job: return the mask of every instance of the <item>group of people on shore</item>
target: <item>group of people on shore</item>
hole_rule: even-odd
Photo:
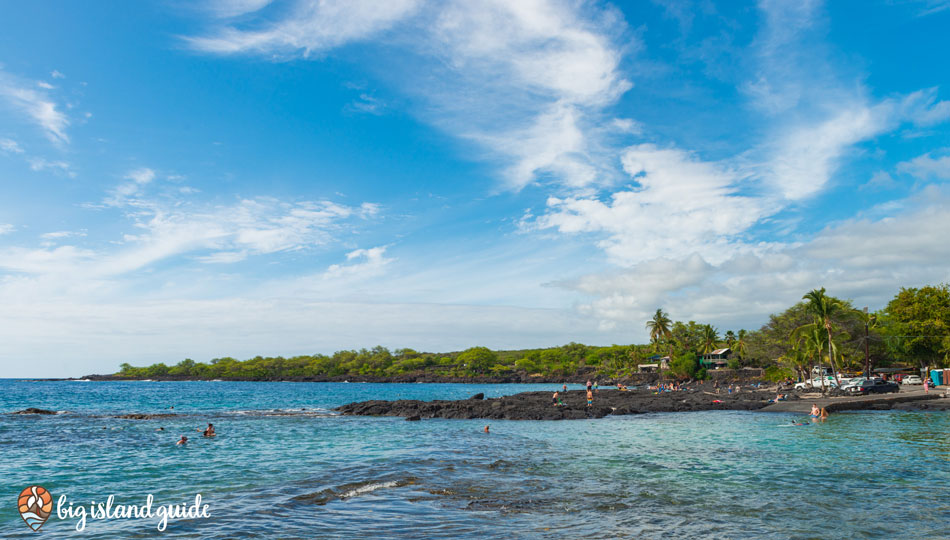
[[[586,389],[587,407],[589,408],[593,406],[593,398],[594,394],[598,389],[598,384],[596,380],[592,383],[589,379],[586,384]],[[557,389],[552,396],[552,402],[555,407],[565,406],[564,405],[561,395]],[[567,392],[567,386],[565,382],[562,386],[561,390],[564,394]]]
[[[688,390],[685,386],[680,384],[679,382],[672,382],[668,383],[659,383],[655,386],[648,387],[652,390],[654,390],[656,394],[675,391]]]

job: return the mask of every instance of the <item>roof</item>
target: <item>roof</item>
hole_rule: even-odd
[[[731,349],[727,347],[728,348],[717,349],[711,352],[710,354],[717,355],[725,354],[726,353],[731,352]]]

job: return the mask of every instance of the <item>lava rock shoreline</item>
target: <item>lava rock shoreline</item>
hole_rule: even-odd
[[[734,410],[755,411],[767,406],[776,395],[774,391],[748,390],[730,394],[724,391],[718,394],[702,389],[693,389],[656,393],[652,390],[642,389],[623,391],[609,388],[599,390],[594,397],[592,407],[587,408],[586,391],[578,390],[559,393],[564,406],[554,406],[552,398],[553,392],[528,392],[496,398],[484,399],[477,395],[466,400],[444,401],[397,400],[393,401],[375,400],[352,403],[333,409],[343,415],[404,417],[413,420],[427,418],[467,419],[550,420],[601,418],[610,415],[628,415],[659,412],[679,412],[717,410]],[[792,393],[788,399],[799,399]]]

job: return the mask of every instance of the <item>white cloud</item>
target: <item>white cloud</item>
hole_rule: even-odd
[[[361,93],[358,98],[353,101],[349,105],[349,109],[359,112],[376,115],[380,115],[385,112],[386,106],[383,101],[373,96],[366,93]]]
[[[5,138],[0,138],[0,151],[7,153],[11,153],[20,154],[24,153],[24,151],[17,142],[11,139]]]
[[[363,279],[380,275],[393,260],[385,257],[386,245],[367,249],[357,249],[346,254],[347,264],[336,264],[329,266],[322,278],[328,280],[351,279]]]
[[[387,45],[404,47],[417,58],[407,73],[384,73],[404,92],[419,99],[418,115],[453,135],[473,140],[489,150],[489,158],[504,168],[507,187],[517,189],[542,178],[574,188],[610,181],[616,167],[612,158],[601,146],[602,125],[612,124],[602,111],[631,86],[619,73],[620,50],[612,41],[624,26],[613,11],[559,0],[534,0],[518,2],[495,1],[476,3],[458,1],[436,2],[327,2],[315,3],[297,2],[285,18],[258,23],[259,29],[245,30],[233,25],[222,27],[205,37],[189,38],[190,45],[205,52],[309,56],[347,43],[365,40],[387,30]],[[379,104],[373,96],[366,95],[350,107],[367,112],[379,112]],[[626,121],[628,131],[636,124]]]
[[[911,93],[900,102],[900,115],[910,120],[916,125],[928,127],[950,120],[950,101],[944,100],[937,102],[938,88],[928,88]]]
[[[41,238],[47,240],[58,240],[67,238],[78,237],[85,237],[87,233],[84,231],[55,231],[40,235]]]
[[[242,261],[246,259],[248,255],[247,251],[224,251],[220,252],[216,252],[209,255],[201,256],[195,259],[201,262],[211,264],[230,264]]]
[[[57,109],[57,105],[45,92],[32,88],[28,83],[0,70],[0,100],[5,102],[11,107],[24,115],[41,127],[45,132],[48,139],[56,143],[69,143],[69,138],[65,131],[69,124],[69,120],[64,113]]]
[[[0,223],[0,235],[3,235],[11,233],[15,231],[16,230],[14,226],[12,224],[8,224]]]
[[[920,179],[929,179],[950,180],[950,155],[935,158],[929,153],[898,164],[898,171],[905,173]]]
[[[144,187],[155,179],[156,175],[155,171],[146,167],[142,167],[128,172],[123,178],[125,181],[112,190],[110,194],[104,201],[105,204],[111,206],[122,206],[128,204],[141,194]]]
[[[652,311],[660,306],[675,318],[709,322],[721,328],[756,328],[764,323],[768,314],[778,312],[798,301],[805,292],[824,285],[832,295],[853,300],[856,305],[879,309],[897,293],[899,286],[917,286],[949,281],[950,275],[946,262],[950,257],[950,248],[945,239],[950,226],[950,194],[932,187],[900,203],[904,210],[894,215],[877,219],[855,218],[828,227],[808,241],[800,243],[770,244],[759,249],[736,253],[726,260],[714,263],[695,254],[672,258],[649,260],[627,269],[589,275],[559,285],[594,297],[580,310],[602,321],[604,326],[625,325],[631,321],[646,321]],[[645,330],[637,328],[645,340]]]
[[[264,8],[273,2],[273,0],[211,0],[208,4],[208,9],[216,16],[222,18],[235,17],[255,12]]]
[[[353,41],[367,38],[386,29],[411,14],[420,4],[415,0],[393,0],[385,2],[376,2],[368,0],[326,0],[319,2],[297,2],[286,19],[275,23],[263,23],[259,29],[243,30],[229,25],[217,30],[209,36],[186,38],[195,49],[216,53],[234,53],[295,54],[299,52],[305,56]],[[233,11],[247,13],[263,7],[264,2],[241,1],[229,3],[219,2],[219,6],[231,5]]]
[[[51,77],[55,79],[64,79],[66,76],[60,72],[56,70],[53,70],[50,74]]]
[[[154,186],[157,175],[153,169],[142,167],[128,172],[106,200],[104,206],[89,206],[99,211],[116,208],[125,214],[136,234],[125,234],[121,241],[109,248],[83,249],[67,245],[53,247],[50,241],[85,235],[85,231],[77,232],[58,231],[41,235],[46,244],[37,249],[14,247],[0,249],[0,269],[29,274],[71,277],[62,285],[69,287],[71,283],[123,275],[175,257],[189,255],[200,262],[220,264],[236,262],[250,256],[302,250],[331,243],[336,235],[347,229],[346,222],[353,218],[370,219],[380,211],[376,203],[364,203],[356,208],[327,201],[285,201],[264,197],[240,199],[233,204],[213,206],[195,204],[183,199],[153,196],[147,188],[154,187],[160,192],[163,186]],[[374,257],[376,252],[367,252]]]
[[[76,173],[72,169],[70,164],[61,160],[48,160],[44,158],[32,157],[28,157],[27,160],[30,166],[30,169],[37,172],[50,171],[66,175],[70,177],[75,177]]]
[[[814,195],[824,188],[839,165],[844,153],[855,144],[881,133],[887,126],[885,117],[881,110],[858,105],[841,111],[830,118],[815,125],[808,125],[792,129],[777,141],[765,166],[766,177],[787,200],[800,200]]]
[[[887,190],[896,188],[898,185],[891,175],[885,171],[876,171],[868,182],[862,185],[860,189]]]
[[[731,241],[773,210],[766,201],[739,194],[737,185],[743,180],[741,174],[721,164],[701,161],[681,150],[658,148],[654,145],[644,144],[627,149],[622,156],[624,171],[639,184],[638,188],[614,192],[606,202],[595,198],[548,199],[548,212],[536,220],[535,225],[541,229],[554,228],[565,234],[588,233],[603,233],[607,237],[598,243],[617,264],[627,265],[659,257],[679,257],[696,252],[711,260],[720,260],[731,255]]]
[[[55,88],[54,86],[44,81],[39,81],[35,84],[41,88],[48,90],[51,90]]]

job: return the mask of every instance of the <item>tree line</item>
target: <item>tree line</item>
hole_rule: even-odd
[[[138,368],[124,362],[116,375],[131,378],[187,378],[240,380],[311,379],[372,377],[391,378],[417,374],[439,377],[462,378],[479,376],[566,377],[577,376],[622,377],[637,371],[639,364],[656,363],[659,356],[669,356],[668,374],[678,378],[706,378],[708,366],[702,363],[701,356],[724,346],[733,350],[727,366],[736,369],[746,366],[764,368],[766,378],[806,377],[812,365],[829,365],[835,370],[860,372],[875,367],[907,366],[911,367],[942,366],[950,364],[950,285],[903,288],[882,310],[871,312],[855,308],[851,302],[828,295],[824,288],[806,292],[802,300],[781,313],[771,315],[768,322],[757,330],[720,331],[709,323],[674,321],[660,308],[645,325],[651,339],[648,344],[593,346],[575,343],[549,348],[497,352],[481,346],[450,353],[419,352],[408,348],[391,351],[382,345],[369,349],[337,351],[331,355],[318,354],[289,357],[256,357],[242,361],[230,357],[216,358],[207,363],[186,359],[172,366],[160,363]]]

